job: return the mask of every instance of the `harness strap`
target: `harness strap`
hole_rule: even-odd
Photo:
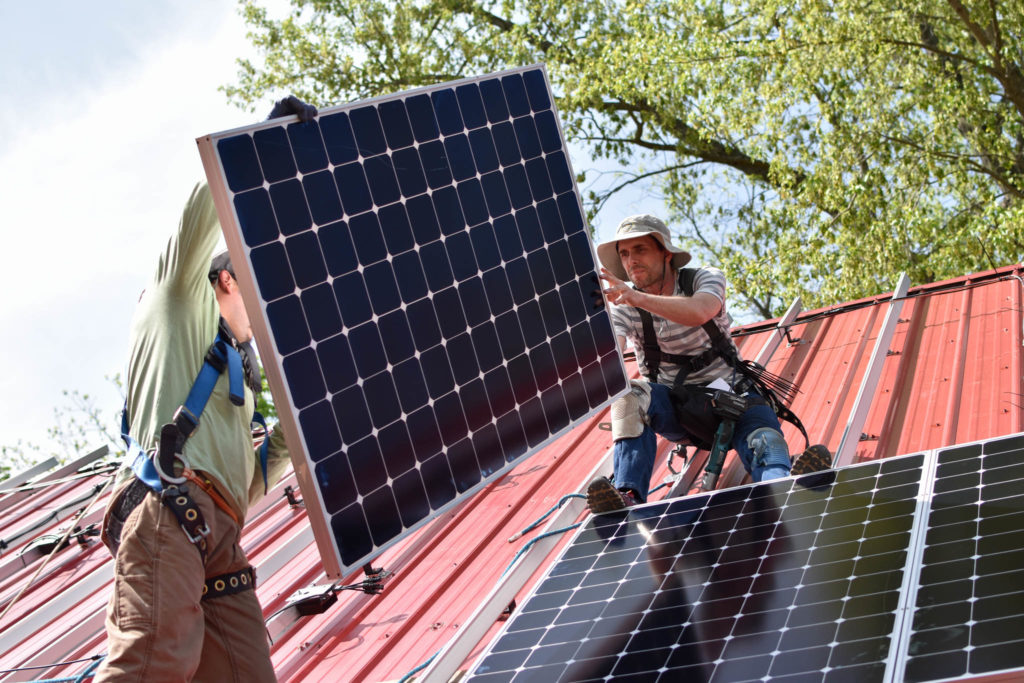
[[[200,554],[204,566],[207,559],[208,550],[206,538],[211,532],[200,510],[189,492],[186,484],[177,485],[173,484],[164,488],[160,495],[163,503],[172,511],[189,541],[194,544]]]
[[[681,386],[687,376],[706,367],[720,356],[727,364],[755,385],[779,418],[796,426],[808,444],[809,439],[805,428],[798,416],[780,400],[776,393],[753,368],[751,364],[740,361],[735,347],[730,340],[712,319],[701,325],[711,342],[711,347],[700,354],[689,356],[663,352],[658,344],[651,312],[637,308],[642,325],[645,374],[649,382],[657,383],[660,364],[662,360],[678,365],[679,369],[674,382],[675,387]],[[687,296],[693,296],[696,268],[680,268],[678,281],[681,292]]]
[[[158,450],[153,454],[148,453],[131,437],[126,400],[121,422],[122,437],[127,447],[126,461],[137,478],[149,488],[161,495],[161,499],[174,513],[187,537],[198,549],[205,565],[207,551],[205,538],[210,532],[200,510],[189,494],[185,481],[191,481],[208,493],[217,505],[227,512],[237,524],[242,525],[235,512],[210,482],[204,482],[191,471],[183,454],[185,443],[199,425],[201,415],[221,374],[227,369],[229,384],[229,399],[233,405],[242,406],[245,401],[244,392],[245,372],[242,359],[233,336],[226,328],[226,323],[222,320],[217,336],[209,348],[185,401],[176,411],[171,422],[162,426]],[[259,456],[265,494],[268,488],[267,475],[268,442],[264,439]],[[175,459],[183,464],[182,477],[173,476]],[[259,412],[254,412],[252,420],[261,424],[266,432],[266,424]]]
[[[250,566],[235,572],[228,573],[209,578],[205,580],[202,592],[202,600],[212,599],[229,595],[235,594],[254,589],[256,578],[254,569]]]
[[[190,469],[186,468],[182,473],[184,477],[208,494],[215,504],[222,510],[231,517],[234,522],[241,527],[241,522],[235,512],[227,501],[214,486],[212,482],[208,479],[201,478],[197,473]]]

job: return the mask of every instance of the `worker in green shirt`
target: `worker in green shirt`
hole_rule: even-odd
[[[258,362],[251,346],[252,330],[228,253],[212,256],[221,231],[208,186],[200,183],[188,198],[178,227],[161,255],[154,277],[141,296],[131,326],[126,408],[129,442],[136,444],[134,467],[122,469],[104,519],[103,539],[115,554],[115,581],[106,618],[108,655],[95,676],[96,681],[275,681],[261,608],[254,592],[255,577],[239,541],[247,510],[285,471],[289,458],[280,428],[269,434],[265,462],[254,449],[252,423],[256,396],[263,389]],[[209,354],[225,358],[209,383],[213,387],[193,426],[188,405],[201,373],[219,365]],[[314,108],[290,96],[275,105],[270,118],[296,114],[304,122],[317,115]],[[159,455],[170,444],[177,453],[174,467],[160,466]],[[155,489],[145,475],[158,465]]]

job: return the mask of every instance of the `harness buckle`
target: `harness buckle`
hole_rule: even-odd
[[[204,522],[201,527],[196,527],[196,534],[194,537],[184,525],[180,525],[183,531],[190,542],[196,545],[203,541],[211,532],[209,526]]]

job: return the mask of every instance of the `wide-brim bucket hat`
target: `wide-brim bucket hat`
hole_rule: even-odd
[[[617,243],[622,240],[650,235],[655,239],[669,252],[673,254],[672,265],[675,269],[683,268],[690,260],[692,256],[684,250],[672,245],[669,231],[665,223],[657,217],[647,214],[640,214],[627,217],[619,225],[613,237],[597,245],[597,255],[602,265],[610,272],[623,281],[629,279],[618,254]]]

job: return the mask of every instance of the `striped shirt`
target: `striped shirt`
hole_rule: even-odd
[[[707,334],[701,327],[692,327],[672,322],[652,313],[653,324],[659,346],[664,353],[692,356],[702,353],[712,345]],[[629,340],[636,352],[638,365],[645,373],[643,346],[643,328],[638,308],[626,305],[613,306],[610,312],[615,335]],[[726,276],[719,268],[704,267],[697,270],[693,285],[694,293],[707,292],[722,301],[722,308],[713,320],[729,339],[732,322],[725,302]],[[720,356],[708,366],[687,376],[685,384],[705,384],[719,377],[727,377],[733,370]],[[663,358],[660,363],[657,382],[672,386],[679,369],[678,365],[669,362]],[[677,276],[673,295],[683,296]]]

